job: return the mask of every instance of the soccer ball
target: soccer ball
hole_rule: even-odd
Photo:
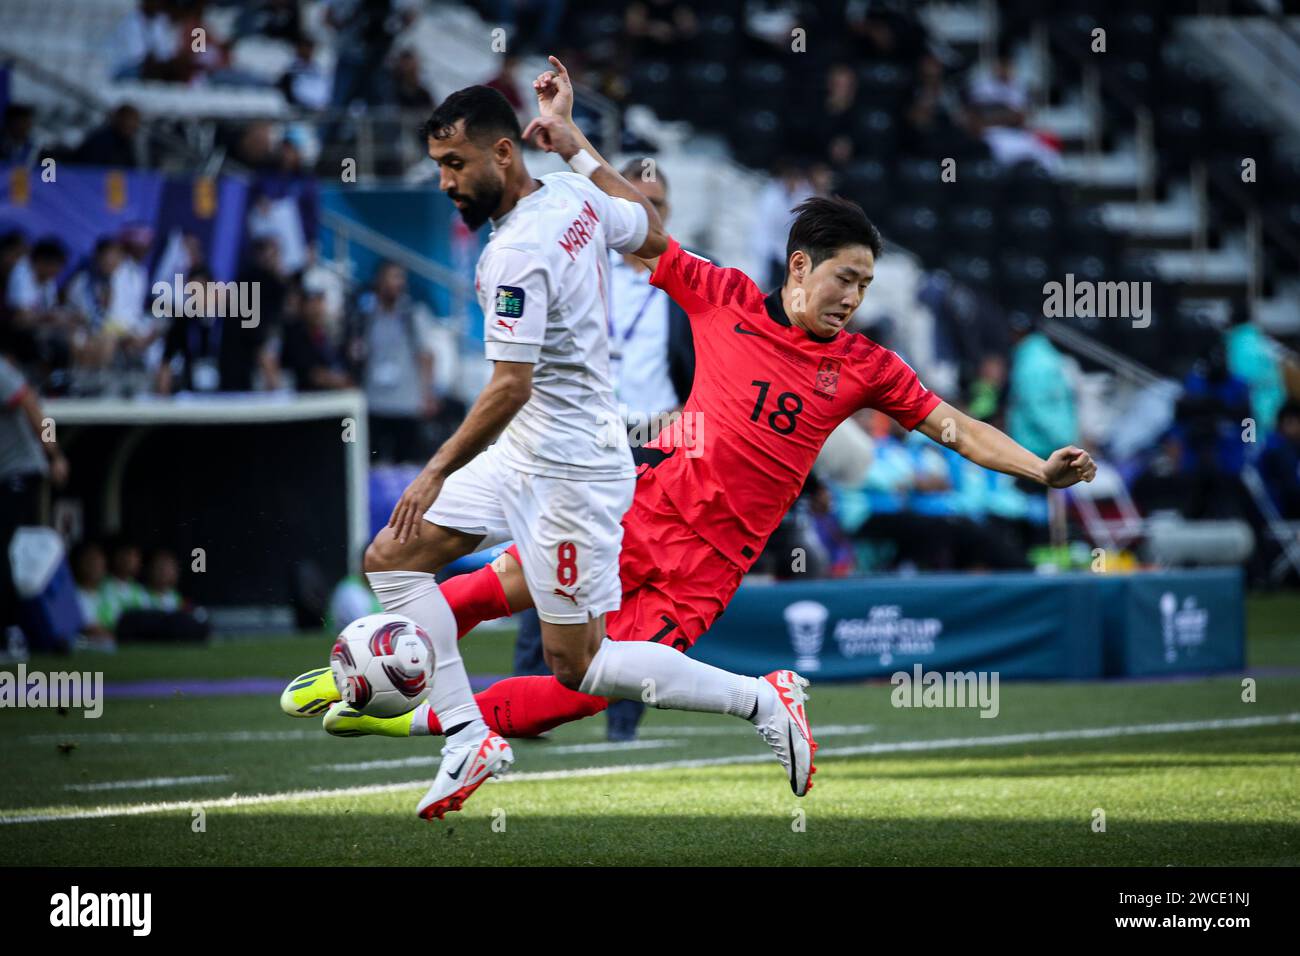
[[[339,633],[330,656],[331,670],[343,700],[365,715],[375,717],[395,717],[409,712],[426,699],[433,684],[435,656],[431,639],[425,631],[409,618],[398,614],[380,613],[365,616],[351,623]]]

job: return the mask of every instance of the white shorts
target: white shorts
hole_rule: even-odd
[[[580,624],[620,607],[622,590],[619,569],[623,515],[632,503],[635,478],[583,482],[525,473],[507,463],[494,444],[449,477],[423,519],[445,528],[485,536],[479,550],[513,539],[520,553],[526,583],[541,620],[556,624]]]

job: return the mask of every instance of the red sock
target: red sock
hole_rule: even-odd
[[[458,638],[462,637],[480,622],[510,616],[510,609],[498,575],[489,564],[475,571],[455,576],[440,585],[442,593],[450,605],[457,623]]]
[[[476,695],[475,699],[488,726],[505,737],[535,737],[559,725],[599,713],[608,707],[607,699],[567,689],[552,676],[524,676],[503,679]],[[428,726],[430,734],[442,734],[441,726],[431,709],[428,714]]]

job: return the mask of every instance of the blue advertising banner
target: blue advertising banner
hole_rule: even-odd
[[[744,584],[725,613],[692,652],[692,656],[730,670],[754,674],[788,666],[821,680],[855,680],[884,677],[919,664],[926,670],[995,670],[1008,679],[1089,679],[1115,675],[1219,670],[1242,666],[1245,629],[1241,577],[1235,572],[1209,570],[1123,576],[999,574]]]
[[[1129,578],[1123,606],[1125,625],[1120,632],[1120,672],[1129,676],[1150,676],[1176,673],[1239,670],[1245,666],[1244,647],[1243,578],[1238,570],[1209,569],[1157,575],[1140,575]]]

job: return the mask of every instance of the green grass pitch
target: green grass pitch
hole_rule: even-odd
[[[330,739],[314,721],[283,718],[274,695],[108,700],[101,720],[47,710],[0,710],[0,865],[457,865],[461,864],[1298,865],[1300,854],[1300,599],[1254,598],[1249,604],[1249,675],[1257,680],[1257,701],[1242,702],[1242,676],[1152,682],[1002,683],[999,717],[985,720],[974,710],[894,709],[888,684],[813,685],[809,713],[821,744],[815,788],[803,801],[793,797],[777,764],[750,728],[730,717],[650,711],[635,746],[606,744],[603,716],[569,725],[541,740],[516,742],[516,775],[486,786],[444,824],[419,821],[412,810],[434,772],[440,740]],[[283,676],[324,663],[329,641],[319,636],[223,642],[208,648],[126,648],[114,657],[33,660],[32,670],[103,669],[106,681]],[[471,673],[506,673],[513,632],[480,630],[463,643]]]

